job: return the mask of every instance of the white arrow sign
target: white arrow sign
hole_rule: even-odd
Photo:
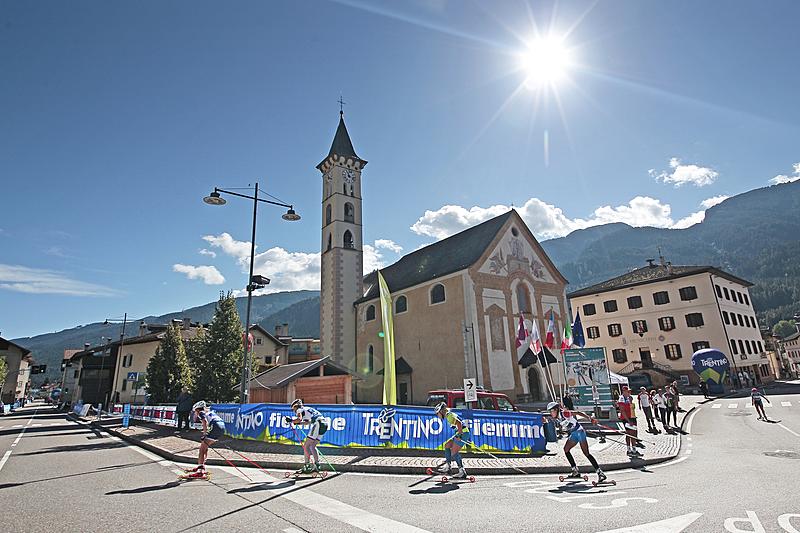
[[[468,378],[464,380],[464,384],[465,402],[477,402],[478,398],[477,391],[476,378]]]
[[[682,531],[700,517],[703,513],[691,513],[659,521],[611,530],[600,532],[597,533],[678,533]]]

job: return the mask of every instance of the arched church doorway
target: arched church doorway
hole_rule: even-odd
[[[529,393],[534,401],[539,401],[543,399],[540,375],[536,367],[532,366],[528,368],[527,378],[528,380]]]

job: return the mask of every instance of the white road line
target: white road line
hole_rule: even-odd
[[[690,455],[692,454],[692,450],[690,449],[689,449],[685,451],[685,455]]]
[[[13,451],[10,450],[6,451],[2,459],[0,459],[0,471],[2,470],[12,452]]]
[[[44,425],[40,423],[35,423],[37,424],[32,424],[32,427],[40,427]]]
[[[781,427],[790,433],[797,437],[800,437],[800,434],[799,434],[780,423],[776,424]]]
[[[19,428],[23,427],[23,424],[17,424],[10,427],[14,428]]]
[[[718,404],[714,404],[710,407],[713,409],[718,409],[722,407],[722,404],[720,404],[716,403]]]
[[[736,403],[729,403],[728,406],[729,409],[733,409],[737,408],[738,404]]]
[[[782,401],[781,404],[781,406],[786,407],[791,407],[791,402],[787,401]]]
[[[289,528],[282,529],[284,533],[304,533],[302,532],[303,531],[293,527],[289,527]]]
[[[690,415],[686,425],[686,429],[687,433],[691,433],[691,429],[693,420],[695,416],[701,409],[702,408],[698,407]]]

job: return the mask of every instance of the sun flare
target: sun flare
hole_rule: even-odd
[[[552,36],[547,36],[535,40],[529,43],[526,50],[520,56],[520,66],[525,76],[525,86],[530,89],[538,89],[549,86],[554,86],[565,77],[571,64],[571,59],[569,51],[564,45],[563,40]]]

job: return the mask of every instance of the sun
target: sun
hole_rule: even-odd
[[[525,76],[525,87],[534,90],[546,87],[554,87],[565,78],[571,64],[571,54],[564,44],[563,39],[553,36],[539,37],[528,44],[526,50],[520,54],[520,67]]]

